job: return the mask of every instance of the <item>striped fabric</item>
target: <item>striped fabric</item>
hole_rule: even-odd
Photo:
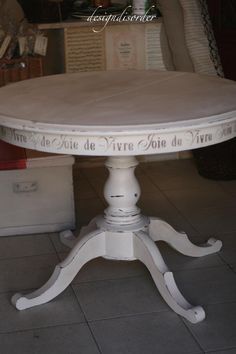
[[[186,43],[184,29],[184,20],[182,8],[178,0],[158,0],[158,5],[163,17],[163,22],[166,32],[168,39],[170,49],[172,53],[172,58],[174,67],[177,71],[192,72],[194,71],[193,63],[192,63]]]
[[[163,29],[162,24],[161,22],[158,26],[154,25],[150,25],[146,26],[145,31],[145,56],[146,54],[145,63],[145,69],[148,70],[167,70],[168,65],[169,64],[164,62],[163,45],[163,41],[161,41],[162,31],[163,33],[164,27]]]
[[[217,73],[213,62],[212,61],[210,52],[209,47],[209,43],[205,31],[202,19],[201,13],[201,9],[198,0],[179,0],[181,5],[183,9],[185,34],[187,46],[194,66],[194,71],[198,73],[206,74],[211,75],[217,75]]]

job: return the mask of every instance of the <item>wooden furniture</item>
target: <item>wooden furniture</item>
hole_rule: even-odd
[[[107,156],[106,166],[110,173],[104,189],[104,195],[108,205],[103,216],[98,216],[86,227],[82,229],[78,239],[69,231],[61,232],[61,238],[72,250],[65,260],[56,266],[54,273],[43,287],[28,295],[16,294],[12,300],[17,309],[21,310],[48,302],[62,292],[71,282],[83,265],[93,258],[100,257],[119,260],[140,260],[147,266],[159,291],[166,302],[173,310],[193,323],[204,320],[205,313],[202,307],[190,305],[177,288],[173,274],[166,265],[155,241],[165,241],[178,251],[188,256],[199,257],[214,253],[221,249],[223,243],[212,238],[202,247],[192,244],[184,232],[178,232],[165,222],[156,217],[143,216],[136,204],[140,196],[140,188],[133,171],[138,163],[134,156],[187,150],[214,144],[233,138],[236,134],[236,84],[228,80],[188,73],[148,71],[121,71],[119,72],[103,72],[57,75],[15,84],[1,89],[0,102],[0,137],[5,141],[17,145],[37,150],[58,153],[95,156]]]
[[[37,56],[33,57],[28,56],[26,57],[18,58],[9,60],[5,59],[0,59],[0,86],[3,86],[9,83],[15,82],[27,79],[43,76],[43,61],[42,57]]]

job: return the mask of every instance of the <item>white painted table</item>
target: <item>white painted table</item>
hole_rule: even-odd
[[[143,216],[136,204],[140,196],[140,188],[133,172],[138,163],[134,156],[187,150],[218,143],[236,136],[236,84],[227,80],[187,73],[147,71],[123,71],[121,72],[104,72],[69,74],[30,80],[0,89],[0,137],[5,141],[19,146],[47,152],[79,155],[108,156],[106,164],[110,174],[105,186],[104,193],[108,206],[103,215],[96,218],[86,227],[82,229],[77,240],[70,231],[61,232],[61,238],[72,250],[65,260],[57,265],[51,277],[46,284],[36,291],[28,295],[16,294],[11,301],[20,310],[48,302],[59,294],[68,286],[84,264],[97,257],[119,260],[139,260],[147,266],[157,287],[165,301],[173,310],[193,323],[197,323],[205,318],[205,313],[202,307],[189,304],[179,291],[172,273],[168,269],[154,241],[164,241],[184,255],[199,257],[218,252],[222,246],[222,242],[210,238],[203,248],[192,244],[185,233],[176,231],[160,218]]]

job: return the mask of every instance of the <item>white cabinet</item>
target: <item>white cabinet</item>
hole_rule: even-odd
[[[24,234],[52,232],[68,229],[74,229],[75,225],[74,208],[73,183],[72,176],[72,166],[74,162],[74,158],[70,156],[60,156],[58,155],[27,160],[27,168],[19,170],[0,171],[0,236],[6,236]]]

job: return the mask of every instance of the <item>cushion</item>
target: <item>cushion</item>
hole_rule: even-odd
[[[182,9],[178,0],[159,0],[159,4],[162,14],[167,36],[169,41],[170,48],[172,52],[173,62],[176,70],[189,72],[193,72],[194,70],[193,64],[186,45],[184,30],[184,25],[183,14]]]
[[[213,62],[212,62],[209,48],[209,44],[204,28],[202,19],[201,12],[200,4],[198,0],[179,0],[180,3],[183,9],[184,21],[185,36],[187,45],[194,67],[194,71],[198,73],[206,74],[211,75],[217,75]]]

